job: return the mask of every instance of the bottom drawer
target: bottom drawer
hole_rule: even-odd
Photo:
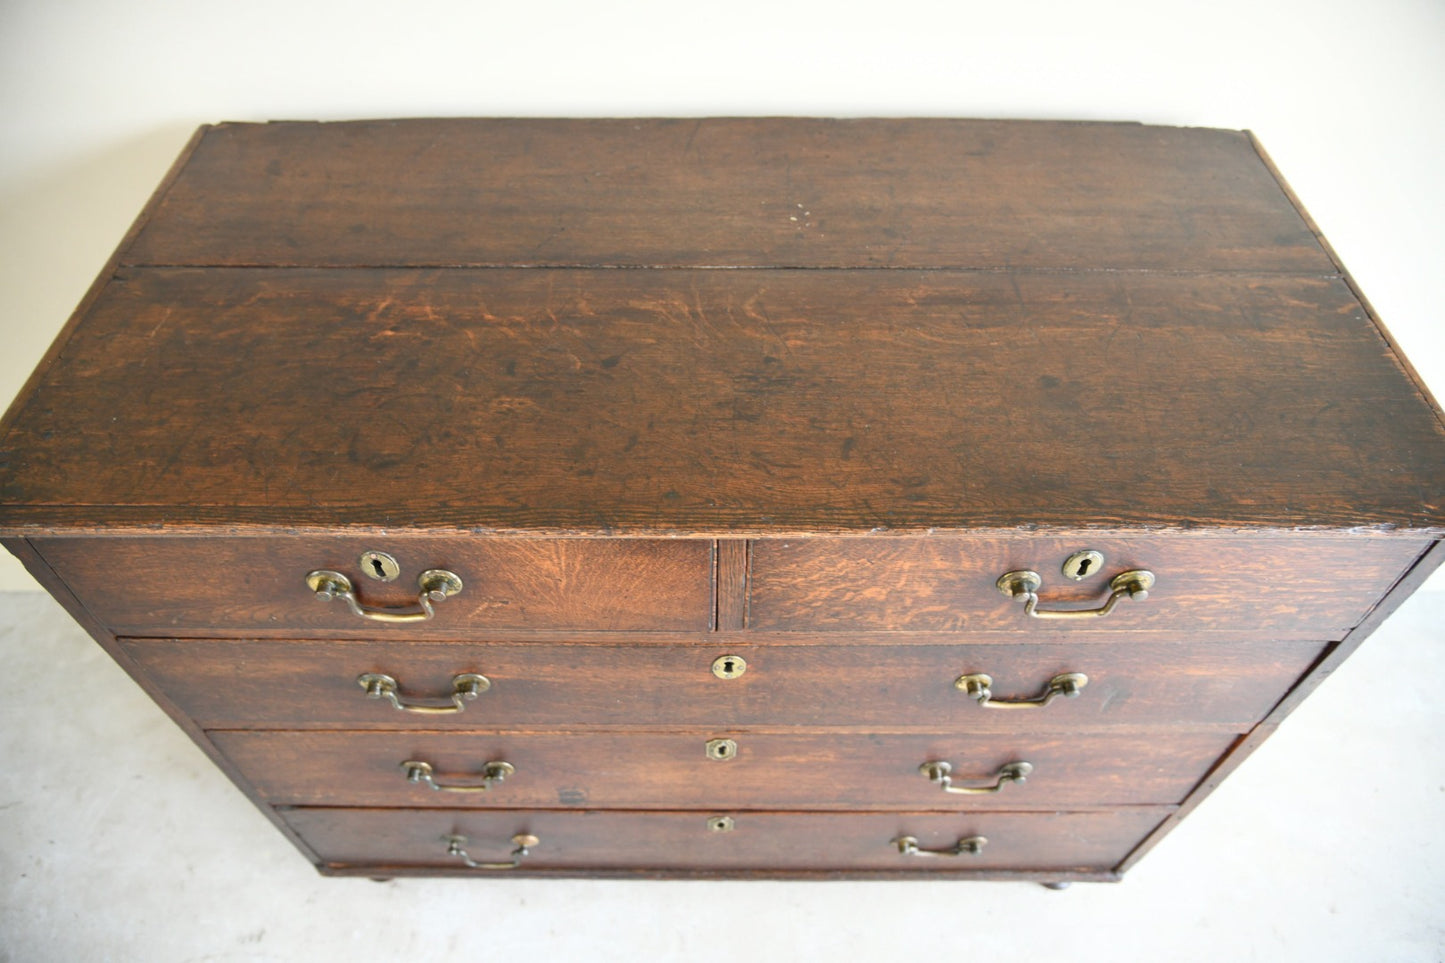
[[[551,871],[578,873],[623,871],[683,874],[714,871],[835,872],[963,873],[1019,871],[1043,874],[1107,874],[1170,813],[1173,807],[1132,807],[1108,812],[938,814],[934,813],[820,813],[557,811],[542,812],[307,808],[281,811],[281,816],[320,857],[322,868],[334,872],[361,871],[369,875],[454,873],[489,875],[510,872]],[[517,839],[530,837],[525,855],[519,854]],[[473,869],[466,860],[486,865]]]

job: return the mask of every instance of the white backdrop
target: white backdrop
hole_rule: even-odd
[[[1154,123],[1249,128],[1256,132],[1437,396],[1445,393],[1445,354],[1436,289],[1445,254],[1445,9],[1440,0],[1264,0],[969,3],[742,0],[712,4],[579,0],[496,3],[460,0],[197,3],[192,0],[0,0],[0,400],[13,397],[196,124],[213,121],[435,115],[715,115],[728,114],[925,115],[1139,120]],[[0,568],[0,590],[34,586],[8,555]]]

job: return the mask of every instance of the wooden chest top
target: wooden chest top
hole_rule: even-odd
[[[14,535],[217,527],[240,532],[359,528],[633,535],[764,535],[1024,529],[1445,529],[1445,436],[1440,415],[1247,133],[1120,124],[922,120],[711,119],[707,120],[456,120],[211,126],[200,132],[0,428],[0,531]]]

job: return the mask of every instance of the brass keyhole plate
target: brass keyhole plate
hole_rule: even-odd
[[[367,551],[362,554],[359,560],[359,567],[365,576],[383,582],[390,582],[399,577],[401,569],[396,559],[388,553],[376,551]]]
[[[737,743],[730,739],[713,739],[706,742],[706,754],[709,759],[723,761],[732,759],[736,757],[738,749]]]
[[[711,669],[713,674],[720,679],[734,679],[740,677],[747,669],[748,664],[744,658],[732,655],[723,655],[713,661]]]
[[[1078,581],[1100,573],[1104,564],[1104,556],[1100,552],[1093,550],[1084,550],[1073,553],[1065,560],[1062,566],[1062,572],[1067,578]]]
[[[718,833],[732,832],[735,828],[735,821],[731,816],[723,815],[710,817],[706,822],[707,831]]]

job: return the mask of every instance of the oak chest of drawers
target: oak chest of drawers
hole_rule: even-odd
[[[1445,532],[1445,435],[1440,412],[1247,133],[1112,123],[771,120],[429,121],[215,126],[199,131],[0,427],[0,532],[7,546],[323,872],[338,874],[582,874],[1113,879],[1142,856],[1440,563]]]

